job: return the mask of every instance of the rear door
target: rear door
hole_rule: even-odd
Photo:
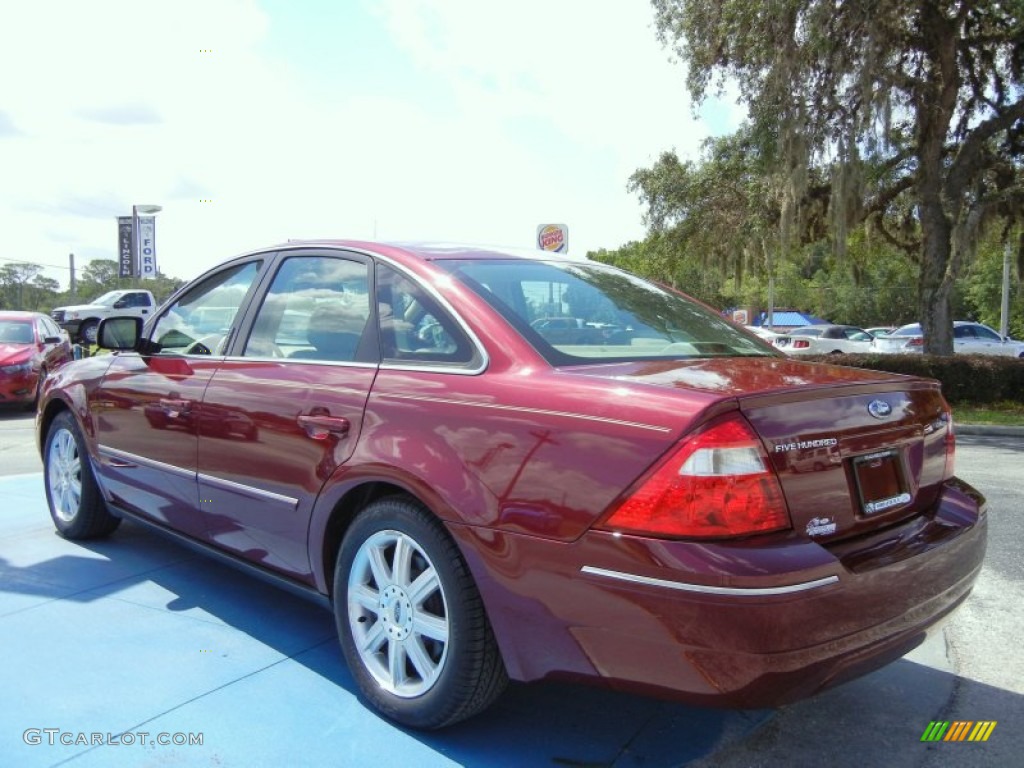
[[[250,312],[241,336],[208,384],[197,421],[200,500],[210,543],[298,579],[310,578],[307,535],[313,504],[326,479],[351,456],[361,429],[366,401],[379,365],[375,327],[371,319],[370,262],[360,255],[336,251],[298,251],[283,253],[267,290]]]

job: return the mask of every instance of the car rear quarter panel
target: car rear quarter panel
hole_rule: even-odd
[[[626,384],[613,388],[600,379],[586,379],[550,370],[509,368],[475,376],[381,369],[367,404],[362,435],[352,457],[332,478],[317,503],[310,536],[314,551],[340,498],[362,483],[386,482],[409,491],[446,522],[511,531],[552,540],[574,540],[693,424],[736,403],[705,393],[682,393]],[[323,562],[323,553],[312,552],[316,572],[325,578],[332,564]]]

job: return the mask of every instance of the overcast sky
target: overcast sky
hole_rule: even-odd
[[[36,2],[0,0],[0,260],[42,263],[66,287],[68,253],[74,252],[79,269],[93,258],[116,258],[116,216],[130,214],[132,203],[164,206],[157,220],[158,267],[168,275],[187,279],[237,253],[297,237],[439,240],[531,246],[539,223],[565,222],[572,252],[615,247],[644,236],[641,205],[625,188],[629,175],[669,148],[692,157],[703,137],[735,128],[740,115],[732,103],[710,103],[694,118],[685,92],[684,71],[656,41],[650,5],[642,0],[519,0],[511,4],[470,0],[176,0],[169,2],[95,0]]]

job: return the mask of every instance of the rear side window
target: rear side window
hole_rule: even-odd
[[[466,367],[473,367],[481,362],[479,352],[455,319],[420,285],[388,265],[378,264],[376,289],[381,353],[385,361],[405,363]]]

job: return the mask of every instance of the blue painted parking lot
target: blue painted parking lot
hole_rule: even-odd
[[[110,539],[76,544],[56,536],[47,513],[41,473],[0,477],[0,692],[0,766],[245,766],[517,766],[680,766],[747,735],[770,716],[765,712],[721,712],[564,684],[514,685],[486,714],[446,730],[427,734],[400,729],[362,706],[339,650],[330,613],[126,522]]]

